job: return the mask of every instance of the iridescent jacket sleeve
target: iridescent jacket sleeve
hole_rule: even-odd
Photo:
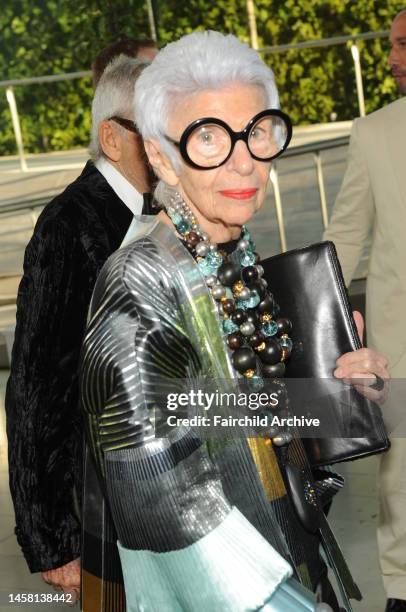
[[[261,609],[277,589],[291,574],[290,566],[226,497],[217,466],[212,461],[206,445],[188,428],[176,428],[160,439],[154,436],[154,416],[157,399],[156,392],[163,378],[189,379],[202,372],[202,347],[196,345],[187,332],[188,325],[182,305],[189,298],[184,283],[184,276],[170,250],[162,249],[154,240],[147,236],[118,251],[109,259],[98,280],[92,301],[89,324],[83,351],[82,376],[82,398],[88,436],[117,531],[129,610],[185,610],[206,609],[235,611]]]

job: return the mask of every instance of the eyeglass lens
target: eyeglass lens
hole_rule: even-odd
[[[187,140],[186,147],[187,153],[191,161],[202,167],[213,167],[222,163],[228,156],[232,147],[232,137],[225,128],[217,124],[208,123],[197,127],[192,131]],[[260,118],[251,128],[248,135],[247,145],[252,155],[260,159],[268,159],[278,154],[285,146],[288,135],[288,128],[284,120],[278,116],[270,115]]]

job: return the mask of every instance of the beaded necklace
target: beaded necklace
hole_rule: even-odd
[[[237,244],[236,252],[230,256],[211,242],[207,234],[201,230],[194,215],[178,192],[171,197],[167,211],[186,247],[196,260],[214,299],[217,303],[222,333],[231,352],[232,365],[246,380],[250,388],[257,391],[264,387],[264,379],[282,377],[285,372],[285,362],[291,354],[292,342],[289,336],[292,327],[289,318],[279,318],[279,307],[267,289],[267,282],[263,277],[264,270],[260,264],[259,256],[255,251],[255,246],[247,229],[243,225],[241,237]]]

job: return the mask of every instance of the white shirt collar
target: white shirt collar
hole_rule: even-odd
[[[95,166],[118,196],[130,210],[135,215],[139,215],[142,213],[143,201],[143,195],[139,193],[131,183],[108,161],[103,157],[101,157],[96,161]]]

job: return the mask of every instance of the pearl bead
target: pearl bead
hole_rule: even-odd
[[[281,334],[288,334],[291,332],[292,328],[292,324],[290,320],[286,318],[280,318],[276,321],[278,328],[278,333]]]
[[[228,314],[228,315],[234,312],[235,308],[235,304],[234,300],[230,299],[225,299],[223,300],[222,301],[222,306],[224,313]]]
[[[228,346],[233,350],[235,350],[239,348],[243,345],[244,340],[241,334],[237,332],[236,332],[229,335],[228,334],[227,340]]]
[[[247,320],[247,313],[240,309],[236,309],[233,315],[233,320],[237,325],[241,325],[243,323]]]
[[[201,236],[203,240],[208,242],[209,241],[209,237],[208,234],[202,231],[201,232]]]
[[[234,352],[232,356],[232,361],[233,365],[238,372],[243,373],[252,369],[255,373],[256,361],[256,357],[254,352],[251,348],[247,347],[241,347]]]
[[[246,250],[248,249],[250,245],[249,246],[249,241],[245,239],[240,239],[237,244],[237,248],[241,250]]]
[[[232,262],[224,262],[220,267],[218,271],[218,277],[220,282],[226,286],[231,287],[240,279],[240,270],[238,266]]]
[[[276,364],[262,364],[262,371],[263,375],[267,378],[275,378],[273,377],[279,378],[284,376],[285,372],[285,364],[281,362],[280,362]]]
[[[211,251],[216,251],[217,249],[217,244],[213,243],[209,245],[211,246],[209,247]]]
[[[214,298],[214,299],[219,300],[225,296],[226,294],[226,290],[224,286],[220,285],[214,285],[212,288],[212,294]]]
[[[207,255],[210,249],[210,245],[206,242],[204,241],[200,241],[196,246],[196,254],[199,256],[203,257]]]
[[[207,286],[211,287],[215,285],[217,282],[217,277],[214,275],[210,275],[206,277],[206,282]]]
[[[248,287],[243,287],[243,289],[239,292],[238,297],[241,300],[246,300],[250,298],[251,293]]]
[[[279,447],[289,443],[292,439],[292,435],[288,433],[281,433],[273,438],[272,440],[274,445]]]
[[[265,363],[270,365],[274,365],[278,363],[281,359],[281,349],[279,343],[273,338],[267,338],[265,341],[265,348],[260,353],[261,361]]]
[[[252,322],[247,321],[240,326],[240,331],[244,336],[248,336],[252,335],[255,331],[255,327]]]

